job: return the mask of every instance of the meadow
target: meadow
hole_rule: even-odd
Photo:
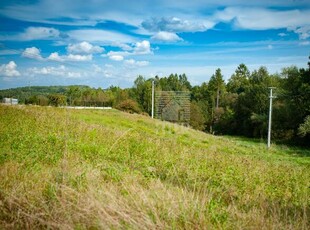
[[[170,123],[152,119],[142,115],[125,113],[115,110],[76,110],[50,107],[28,106],[0,106],[0,229],[171,229],[310,229],[310,150],[274,144],[268,151],[264,141],[233,137],[215,136]]]

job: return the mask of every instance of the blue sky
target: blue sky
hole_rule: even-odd
[[[217,68],[221,68],[224,78],[228,80],[240,63],[246,64],[251,71],[265,65],[270,73],[280,73],[282,68],[290,66],[306,67],[310,53],[310,0],[262,0],[258,1],[240,0],[231,1],[227,0],[193,0],[189,1],[175,0],[138,0],[134,1],[116,0],[64,0],[60,1],[50,0],[5,0],[0,2],[0,89],[34,85],[66,85],[75,84],[106,88],[112,85],[123,87],[131,87],[136,77],[142,75],[147,78],[156,76],[167,76],[172,73],[185,73],[193,86],[208,81]]]

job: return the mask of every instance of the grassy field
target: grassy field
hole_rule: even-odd
[[[39,228],[60,229],[310,229],[310,150],[275,145],[268,151],[265,143],[240,138],[212,136],[198,131],[134,114],[128,114],[113,110],[101,111],[60,109],[62,108],[21,106],[20,107],[0,106],[0,229],[35,229]]]

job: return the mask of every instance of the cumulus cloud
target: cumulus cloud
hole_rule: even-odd
[[[89,55],[84,55],[74,54],[76,55],[72,54],[69,54],[66,58],[67,60],[72,61],[90,61],[92,60],[92,56],[91,54]]]
[[[134,45],[133,54],[140,54],[138,55],[145,54],[150,54],[152,53],[151,49],[150,42],[146,40],[145,40],[141,42],[138,42]]]
[[[99,46],[95,46],[85,41],[82,42],[77,44],[71,44],[67,47],[67,51],[70,53],[75,54],[91,54],[100,53],[104,52],[104,48],[103,48]]]
[[[23,51],[22,56],[28,58],[39,60],[43,60],[43,57],[41,56],[41,52],[38,48],[34,47],[30,47],[32,48],[27,48]]]
[[[59,56],[58,52],[54,52],[52,53],[51,53],[47,59],[49,60],[62,62],[63,60],[64,62],[65,58],[61,56]]]
[[[130,47],[130,49],[127,46],[127,50],[129,50],[131,51],[111,51],[106,54],[100,56],[105,57],[107,56],[110,59],[116,61],[123,61],[125,56],[142,55],[152,54],[153,52],[152,53],[150,42],[146,40],[142,40],[144,41],[133,43]]]
[[[112,60],[117,61],[121,61],[125,58],[123,56],[119,55],[111,55],[108,57]]]
[[[120,52],[110,51],[107,55],[109,58],[110,59],[114,61],[120,61],[124,60],[124,56],[130,55],[128,54],[130,53],[126,52],[118,51]]]
[[[126,67],[132,68],[141,67],[149,65],[149,62],[147,61],[137,61],[133,59],[128,59],[130,60],[125,60],[124,63]]]
[[[77,72],[71,71],[64,66],[65,65],[61,65],[58,67],[50,66],[39,68],[36,67],[30,68],[27,70],[28,74],[33,75],[46,75],[63,77],[72,78],[78,78],[82,76],[81,72]]]
[[[87,55],[74,54],[64,55],[59,55],[58,52],[53,52],[55,53],[51,53],[47,59],[49,60],[61,62],[66,61],[79,61],[77,62],[86,61],[91,61],[93,57],[91,54]]]
[[[142,25],[144,29],[155,32],[161,31],[174,32],[191,32],[206,31],[206,30],[211,28],[214,26],[214,22],[210,21],[198,21],[200,22],[194,21],[196,22],[181,19],[176,17],[163,17],[161,18],[153,18],[142,22]]]
[[[13,77],[20,76],[20,72],[17,69],[17,65],[14,61],[10,61],[8,64],[4,64],[0,66],[0,75],[7,77]]]
[[[182,41],[183,39],[178,36],[177,34],[169,32],[164,31],[160,31],[162,32],[159,32],[152,36],[151,39],[157,41],[174,42],[178,41]]]
[[[115,42],[116,43],[112,43],[111,46],[115,46],[120,48],[125,51],[131,51],[133,49],[132,46],[129,45],[125,43]]]

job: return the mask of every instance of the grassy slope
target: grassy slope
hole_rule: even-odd
[[[60,228],[64,229],[77,228],[132,228],[137,229],[162,228],[212,228],[243,229],[247,228],[302,229],[309,229],[310,209],[310,151],[279,146],[273,146],[272,150],[267,151],[264,143],[257,143],[244,139],[228,137],[218,137],[168,123],[154,120],[143,116],[126,114],[114,110],[106,111],[84,111],[45,107],[10,107],[0,106],[0,228]]]

